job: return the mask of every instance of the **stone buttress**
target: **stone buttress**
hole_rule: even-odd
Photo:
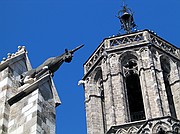
[[[18,51],[14,54],[8,54],[8,58],[3,58],[3,60],[0,64],[0,122],[0,134],[41,134],[39,133],[48,134],[55,134],[55,129],[56,123],[55,122],[56,115],[55,108],[60,104],[60,100],[55,87],[51,76],[48,72],[38,79],[34,81],[29,82],[23,85],[20,84],[20,76],[22,73],[32,69],[27,54],[25,47],[19,47]]]

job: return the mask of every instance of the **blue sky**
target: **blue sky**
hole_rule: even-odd
[[[86,134],[85,110],[84,103],[84,94],[83,87],[76,84],[83,76],[83,64],[104,38],[118,34],[120,27],[119,20],[115,17],[122,6],[122,0],[43,0],[0,0],[0,58],[6,57],[7,53],[11,53],[17,51],[17,46],[22,45],[26,46],[29,58],[33,67],[34,68],[41,64],[46,58],[59,55],[63,53],[65,48],[71,49],[81,44],[85,44],[84,48],[75,53],[72,62],[63,64],[59,70],[55,74],[54,81],[61,99],[62,103],[57,109],[57,134]],[[158,35],[175,45],[175,46],[180,47],[180,0],[127,0],[128,7],[130,7],[134,12],[135,21],[138,26],[137,30],[148,29],[153,30]]]

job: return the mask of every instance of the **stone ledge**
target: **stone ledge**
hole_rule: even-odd
[[[132,129],[133,131],[134,132],[140,134],[144,132],[144,131],[148,129],[152,131],[152,129],[156,129],[157,123],[160,127],[163,123],[170,124],[168,125],[172,127],[167,128],[169,129],[168,132],[173,132],[175,131],[171,129],[174,128],[171,126],[178,124],[179,130],[180,128],[180,124],[179,126],[180,121],[177,119],[170,116],[164,116],[162,117],[153,118],[151,119],[138,121],[126,123],[121,125],[111,126],[111,127],[107,132],[106,134],[121,134],[121,132],[130,133]]]
[[[23,98],[28,95],[34,91],[41,85],[49,80],[51,80],[50,74],[48,74],[44,76],[36,81],[29,85],[25,85],[24,89],[20,92],[18,93],[8,100],[8,103],[10,106],[19,101]],[[58,96],[58,99],[57,97],[57,93],[56,91],[52,91],[53,95],[54,103],[55,101],[56,106],[60,105],[61,103]],[[54,90],[56,89],[51,89]]]

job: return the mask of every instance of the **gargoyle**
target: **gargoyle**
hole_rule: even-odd
[[[76,49],[69,50],[65,49],[65,51],[62,55],[55,57],[48,58],[45,62],[36,68],[23,73],[22,75],[21,73],[21,79],[20,81],[21,85],[26,84],[24,83],[29,83],[31,80],[31,82],[35,79],[33,78],[37,78],[37,79],[42,76],[45,72],[49,71],[52,75],[53,77],[54,72],[56,72],[63,63],[64,62],[69,62],[67,63],[71,62],[73,55],[73,53],[85,45],[81,45],[75,48]]]

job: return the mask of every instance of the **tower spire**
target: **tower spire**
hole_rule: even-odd
[[[133,29],[136,25],[134,21],[133,14],[133,13],[129,7],[128,9],[126,3],[125,5],[125,0],[123,0],[123,4],[122,11],[121,9],[118,13],[118,16],[117,16],[119,19],[121,23],[121,29],[122,29],[127,33],[131,33]]]

